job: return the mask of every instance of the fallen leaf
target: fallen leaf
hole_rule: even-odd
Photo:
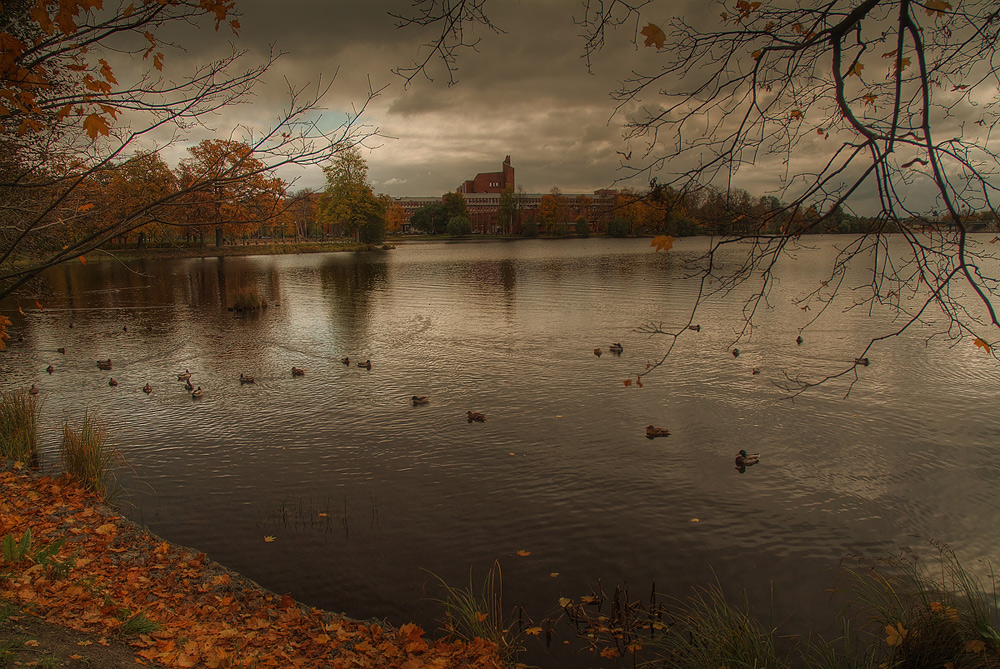
[[[902,625],[901,623],[897,623],[896,626],[888,625],[884,628],[887,635],[886,642],[890,647],[901,645],[908,632]]]
[[[36,640],[28,640],[23,642],[23,645],[31,647],[36,647],[40,646],[40,642]]]
[[[559,576],[561,574],[558,572],[552,572],[548,575],[552,578],[555,578]]]
[[[689,522],[693,523],[697,523],[701,521],[700,520],[699,518],[691,518]]]
[[[524,633],[529,635],[536,636],[540,634],[544,630],[540,627],[531,627],[524,630]]]
[[[276,541],[274,536],[267,535],[264,537],[264,541],[268,543]]]
[[[558,600],[559,605],[564,608],[572,604],[572,600],[568,598],[563,597]]]
[[[978,654],[983,652],[986,648],[986,643],[979,639],[975,639],[967,642],[965,647],[966,651],[971,653]]]
[[[531,555],[531,551],[523,550],[524,549],[516,551],[518,556],[525,557]]]

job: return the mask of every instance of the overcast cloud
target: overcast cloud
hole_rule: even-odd
[[[623,184],[622,155],[631,151],[640,156],[643,146],[627,146],[622,138],[623,116],[616,116],[609,93],[634,70],[655,68],[657,52],[634,45],[636,25],[624,26],[613,33],[589,72],[583,56],[583,42],[573,18],[583,12],[580,0],[504,0],[488,5],[490,16],[504,35],[480,29],[478,49],[460,52],[456,85],[449,87],[441,63],[433,62],[429,72],[435,81],[419,77],[409,86],[391,71],[425,55],[420,46],[434,35],[416,28],[398,28],[389,11],[407,12],[411,4],[407,0],[371,3],[312,0],[240,0],[242,28],[238,46],[249,49],[251,59],[262,59],[273,45],[286,54],[257,90],[253,104],[232,111],[216,125],[224,133],[236,123],[268,125],[287,101],[287,87],[336,79],[324,102],[331,124],[365,100],[370,87],[381,91],[361,119],[381,135],[366,142],[370,180],[377,191],[396,196],[441,195],[478,173],[498,170],[505,155],[511,155],[517,183],[529,192],[546,192],[554,186],[570,194]],[[805,149],[783,165],[781,157],[762,155],[751,168],[742,170],[733,183],[757,195],[777,193],[789,174],[800,168],[809,171],[809,153]],[[642,17],[664,25],[673,12],[695,22],[706,19],[713,6],[701,0],[678,1],[651,6],[656,16]],[[187,53],[175,56],[175,64],[202,62],[229,49],[222,35],[206,32],[204,42],[185,41]],[[295,187],[323,187],[322,171],[317,169],[280,175],[296,179]],[[875,209],[874,193],[860,192],[853,209],[863,213]],[[181,156],[181,147],[165,157],[172,165]],[[645,187],[645,179],[632,184]]]

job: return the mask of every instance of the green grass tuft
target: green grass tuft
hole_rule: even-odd
[[[509,620],[503,609],[503,579],[499,562],[495,562],[489,571],[482,587],[478,593],[473,586],[471,573],[469,586],[464,588],[451,586],[438,576],[432,574],[440,583],[445,592],[444,599],[436,600],[444,608],[444,617],[441,623],[442,629],[453,636],[468,642],[478,637],[495,643],[502,660],[512,661],[521,650],[520,634],[514,630],[516,623],[512,615]]]
[[[38,458],[37,431],[38,398],[25,390],[0,392],[0,459],[6,459],[37,466]]]
[[[122,460],[121,455],[107,443],[107,431],[96,410],[87,410],[80,426],[71,425],[68,420],[63,422],[61,453],[64,470],[79,481],[85,487],[98,495],[104,501],[110,501],[116,491],[116,482],[113,466]]]

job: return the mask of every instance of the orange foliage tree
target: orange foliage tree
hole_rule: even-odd
[[[256,65],[243,65],[244,52],[235,47],[219,59],[171,72],[170,50],[185,39],[183,30],[203,24],[238,35],[240,26],[234,0],[136,0],[106,6],[101,0],[5,0],[0,6],[0,194],[0,298],[20,290],[42,270],[77,257],[152,221],[167,221],[180,203],[204,200],[193,194],[208,194],[210,202],[220,190],[233,192],[238,181],[263,175],[265,171],[289,165],[316,165],[327,161],[371,131],[359,125],[359,119],[374,93],[335,130],[322,130],[315,122],[315,113],[326,88],[307,96],[304,89],[290,89],[288,104],[270,127],[233,129],[229,136],[249,150],[226,169],[191,171],[178,187],[158,190],[155,200],[130,191],[117,200],[106,187],[122,180],[114,173],[174,142],[183,142],[188,130],[209,117],[217,124],[220,110],[245,102],[255,85],[276,62],[275,52]],[[220,201],[215,224],[236,220],[240,212],[226,210]],[[253,169],[241,171],[251,156],[260,163]],[[171,222],[182,225],[185,218],[178,215]],[[127,59],[128,67],[114,67]]]

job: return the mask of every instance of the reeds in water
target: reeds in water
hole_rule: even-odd
[[[25,463],[36,467],[38,460],[37,430],[38,398],[26,390],[0,391],[0,458]]]
[[[238,311],[246,311],[264,308],[268,305],[257,288],[254,286],[246,286],[237,290],[231,297],[231,309]]]
[[[61,448],[61,455],[64,471],[78,480],[83,486],[97,494],[103,501],[110,501],[115,489],[116,480],[113,467],[120,458],[118,451],[107,444],[107,431],[96,410],[87,410],[80,426],[73,425],[66,419],[63,424]]]

